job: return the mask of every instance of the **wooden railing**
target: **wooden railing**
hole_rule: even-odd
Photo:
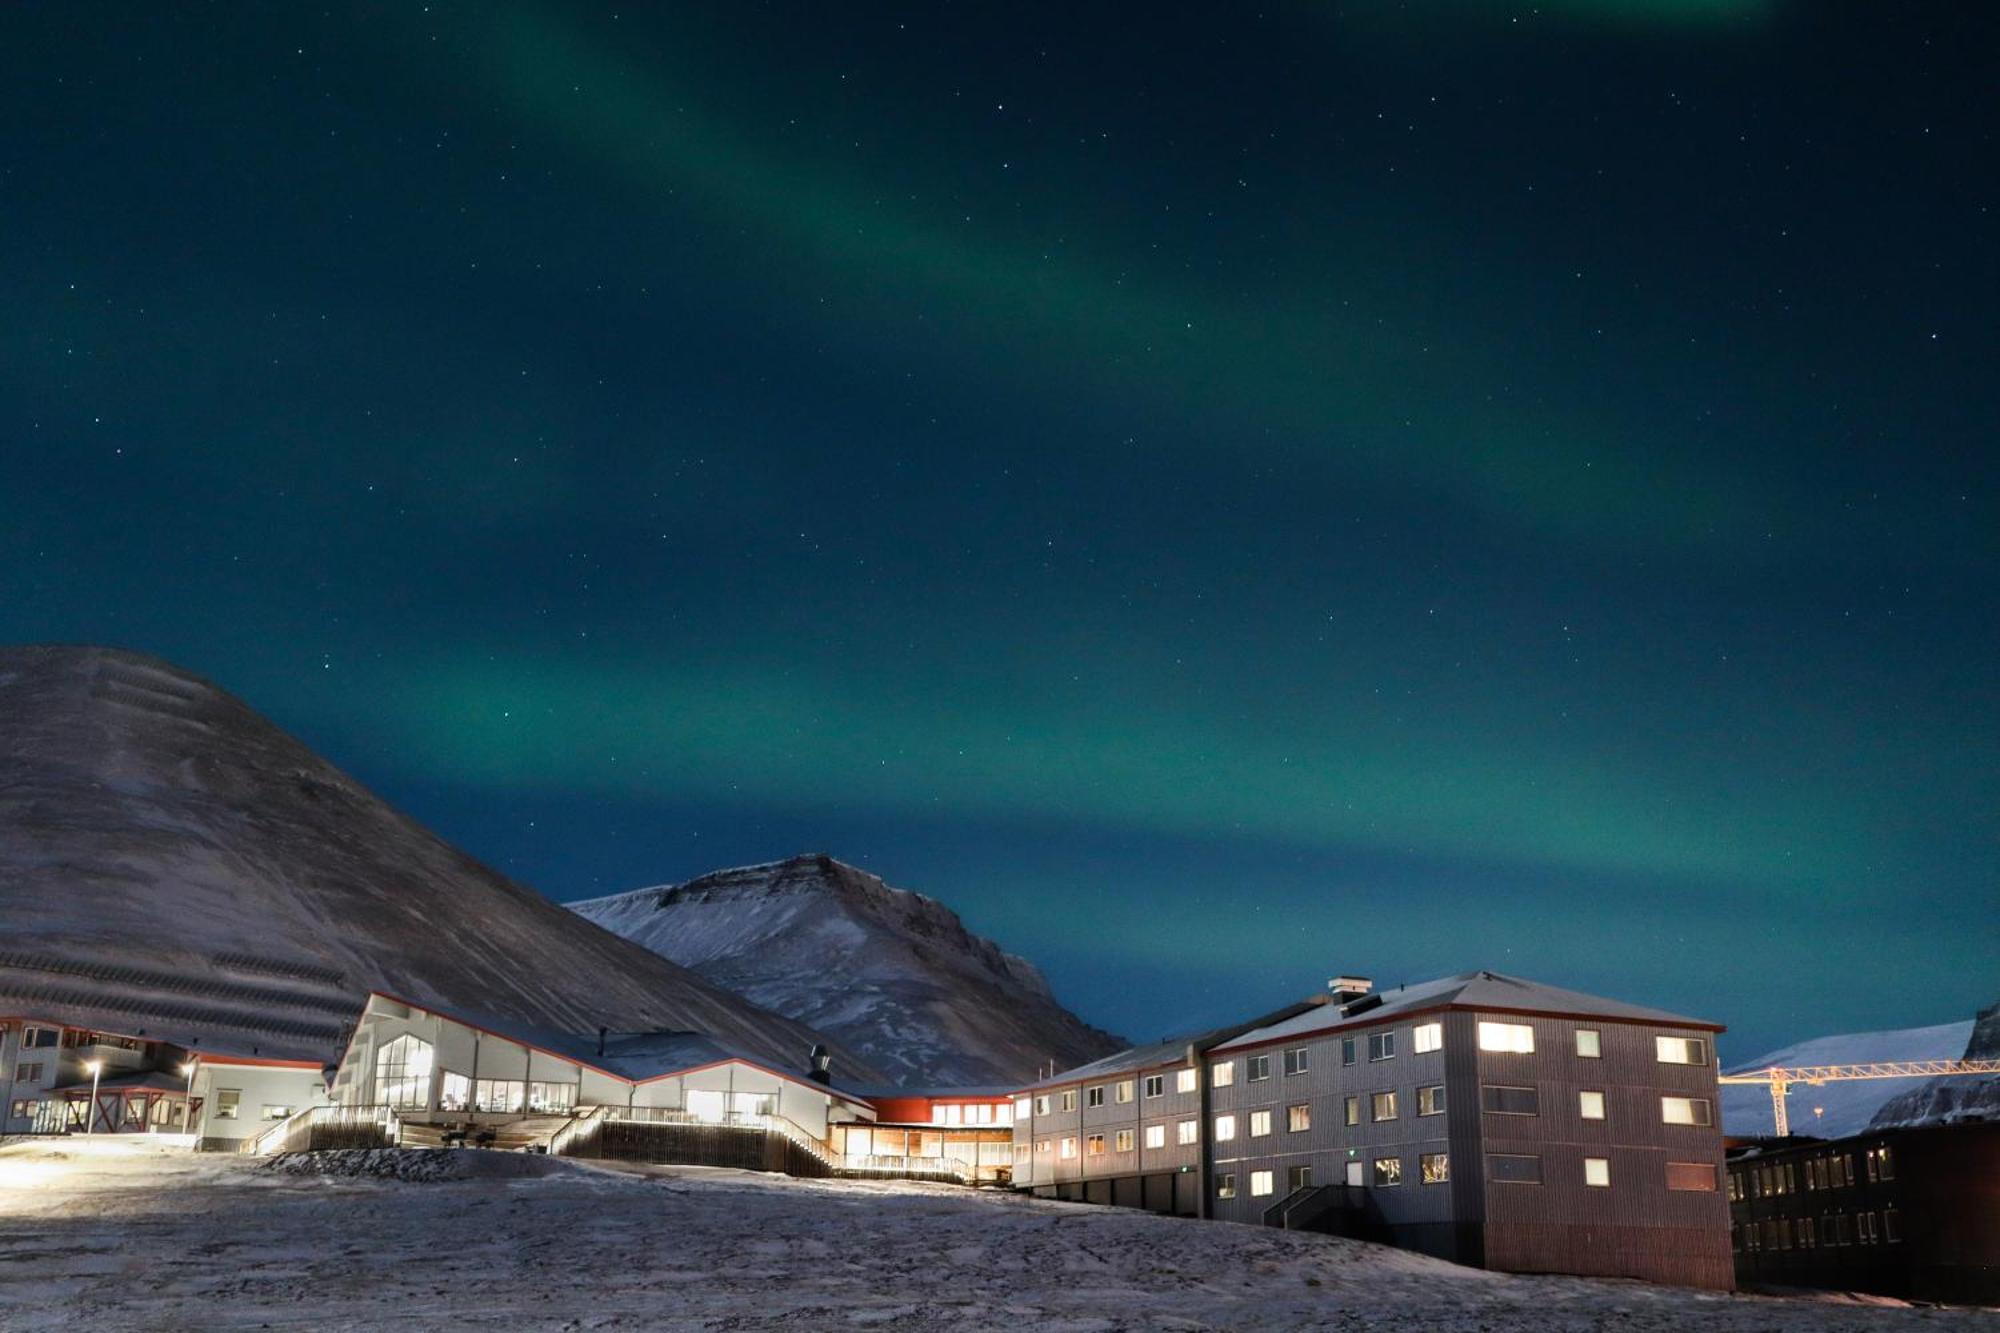
[[[385,1106],[346,1106],[334,1105],[304,1108],[245,1140],[240,1151],[260,1155],[309,1149],[316,1138],[325,1133],[373,1130],[390,1146],[397,1144],[401,1137],[401,1121],[393,1109]]]

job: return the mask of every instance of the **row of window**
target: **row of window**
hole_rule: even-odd
[[[1345,1164],[1345,1184],[1355,1187],[1394,1188],[1404,1183],[1404,1159],[1400,1156],[1382,1156],[1367,1162],[1352,1160]],[[1489,1182],[1539,1185],[1544,1183],[1542,1157],[1517,1154],[1489,1154],[1486,1159]],[[1666,1188],[1679,1191],[1713,1191],[1716,1183],[1712,1163],[1668,1163],[1665,1172]],[[1419,1153],[1417,1179],[1424,1185],[1438,1185],[1451,1181],[1449,1153]],[[1586,1187],[1610,1188],[1612,1183],[1609,1158],[1584,1156],[1581,1176]],[[1274,1172],[1263,1170],[1249,1172],[1249,1193],[1256,1198],[1274,1193]],[[1288,1191],[1312,1185],[1312,1167],[1301,1165],[1288,1168]],[[1237,1174],[1220,1172],[1214,1180],[1217,1198],[1234,1198],[1237,1192]]]
[[[1107,1135],[1093,1134],[1080,1139],[1075,1136],[1039,1139],[1034,1143],[1037,1154],[1053,1154],[1065,1160],[1077,1158],[1080,1141],[1086,1155],[1100,1155],[1106,1151]],[[1194,1118],[1180,1120],[1175,1127],[1177,1145],[1189,1145],[1199,1142],[1199,1122]],[[1166,1146],[1166,1125],[1154,1124],[1145,1127],[1143,1132],[1144,1144],[1147,1149],[1160,1149]],[[1134,1134],[1133,1130],[1118,1130],[1110,1137],[1111,1151],[1124,1152],[1133,1150]]]
[[[1739,1229],[1732,1226],[1733,1248],[1749,1252],[1842,1247],[1853,1245],[1896,1244],[1903,1239],[1898,1209],[1890,1208],[1880,1211],[1824,1213],[1817,1217],[1781,1218],[1749,1222]]]
[[[448,1069],[438,1071],[438,1109],[444,1111],[567,1113],[577,1104],[578,1086],[575,1082],[471,1078]],[[376,1056],[376,1102],[397,1110],[423,1110],[429,1108],[434,1065],[431,1044],[406,1033],[381,1047]]]
[[[1799,1192],[1848,1187],[1858,1182],[1852,1159],[1846,1152],[1816,1155],[1799,1162],[1756,1164],[1732,1173],[1729,1184],[1729,1197],[1733,1200],[1782,1196]],[[1896,1178],[1892,1147],[1878,1144],[1862,1153],[1866,1179],[1871,1182],[1892,1181]]]
[[[1141,1078],[1085,1087],[1081,1093],[1085,1107],[1096,1108],[1105,1105],[1107,1094],[1114,1104],[1126,1104],[1134,1101],[1135,1089],[1147,1100],[1164,1096],[1166,1091],[1166,1074],[1156,1073]],[[1015,1103],[1014,1112],[1017,1117],[1050,1114],[1054,1107],[1066,1112],[1076,1111],[1080,1092],[1073,1088],[1058,1092],[1019,1097]],[[1191,1068],[1175,1071],[1176,1092],[1185,1093],[1197,1091],[1197,1071]]]

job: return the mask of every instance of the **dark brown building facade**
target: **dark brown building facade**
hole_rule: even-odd
[[[1839,1140],[1765,1143],[1733,1157],[1727,1169],[1732,1242],[1738,1280],[1746,1285],[1826,1288],[1951,1303],[2000,1304],[2000,1123],[1969,1123],[1882,1131]]]

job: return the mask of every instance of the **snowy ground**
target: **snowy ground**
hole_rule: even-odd
[[[1148,1329],[1671,1330],[2000,1329],[2000,1314],[1707,1295],[1624,1283],[1506,1277],[1340,1240],[912,1184],[799,1181],[691,1167],[615,1171],[509,1155],[468,1152],[439,1180],[437,1159],[392,1154],[364,1164],[345,1154],[337,1176],[310,1164],[148,1150],[140,1140],[74,1139],[0,1147],[0,1329],[235,1327],[629,1329]]]

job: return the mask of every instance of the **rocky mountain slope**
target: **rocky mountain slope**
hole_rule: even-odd
[[[1926,1080],[1919,1086],[1898,1093],[1878,1109],[1871,1123],[1875,1128],[1977,1118],[2000,1121],[2000,1075],[1962,1075]],[[2000,1003],[1978,1012],[1962,1050],[1952,1053],[1965,1060],[2000,1060]]]
[[[445,844],[224,691],[155,659],[103,648],[0,648],[0,1014],[28,1014],[214,1049],[292,1058],[334,1059],[366,990],[379,989],[440,1007],[568,1030],[696,1030],[784,1070],[804,1070],[815,1034],[595,925]],[[850,1075],[870,1073],[856,1052],[844,1053]]]
[[[1803,1041],[1731,1066],[1730,1073],[1770,1068],[1958,1058],[1971,1032],[1971,1021],[1919,1028],[1830,1035]],[[1788,1114],[1793,1132],[1827,1138],[1861,1133],[1885,1103],[1926,1083],[1922,1078],[1833,1082],[1819,1087],[1793,1086],[1788,1098]],[[1722,1119],[1725,1130],[1732,1135],[1770,1135],[1774,1129],[1770,1092],[1760,1086],[1727,1086],[1721,1089]]]
[[[762,1005],[840,1038],[903,1086],[1015,1084],[1030,1079],[1049,1059],[1066,1068],[1122,1048],[1123,1041],[1090,1026],[1060,1006],[1034,965],[969,932],[949,907],[821,854],[711,873],[678,885],[648,888],[569,905],[580,914]]]

